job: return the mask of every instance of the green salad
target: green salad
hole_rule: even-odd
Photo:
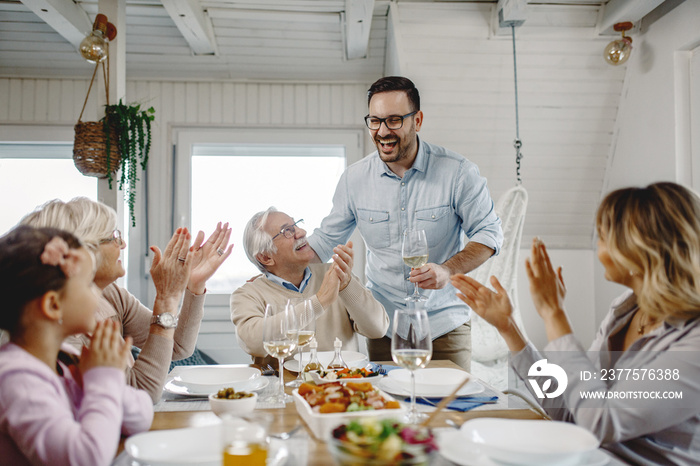
[[[438,449],[434,437],[430,429],[404,425],[394,420],[372,418],[368,417],[359,419],[339,426],[333,430],[332,436],[337,442],[336,446],[342,452],[359,459],[378,460],[391,464],[416,464],[423,460],[427,463],[428,455]]]

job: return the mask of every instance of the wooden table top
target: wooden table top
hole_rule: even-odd
[[[298,414],[294,403],[287,403],[284,408],[260,410],[275,414],[272,429],[279,432],[289,430],[299,423],[307,430],[310,439],[309,444],[308,465],[315,466],[326,466],[334,463],[330,453],[325,443],[316,439]],[[178,411],[174,412],[156,412],[150,431],[201,426],[211,424],[216,421],[216,416],[210,411]],[[521,419],[543,419],[539,414],[529,409],[489,410],[477,410],[465,412],[447,411],[440,412],[432,423],[430,427],[447,427],[446,419],[451,419],[459,425],[472,418],[486,417]],[[427,367],[436,368],[460,368],[450,360],[439,360],[430,362]],[[286,382],[294,379],[297,375],[284,370],[284,378]],[[123,438],[119,448],[120,453],[123,449]],[[286,387],[286,392],[291,394],[292,388]],[[395,364],[388,360],[385,364]]]

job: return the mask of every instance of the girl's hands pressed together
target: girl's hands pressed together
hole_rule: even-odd
[[[113,367],[124,371],[127,367],[132,341],[130,337],[123,339],[119,331],[117,323],[110,319],[98,323],[94,332],[91,338],[90,348],[84,347],[80,359],[80,371],[82,375],[92,368],[103,366],[108,367]]]

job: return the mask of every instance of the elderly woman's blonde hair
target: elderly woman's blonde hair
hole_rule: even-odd
[[[114,231],[117,226],[117,214],[115,210],[105,204],[83,197],[77,197],[67,202],[57,199],[51,200],[23,218],[19,223],[39,228],[44,227],[51,227],[68,231],[76,236],[99,258],[99,246],[101,242],[111,239]]]
[[[686,318],[700,316],[700,197],[693,191],[675,183],[663,182],[652,184],[644,188],[626,188],[611,192],[602,201],[597,211],[596,222],[598,235],[606,242],[611,259],[632,274],[643,276],[643,286],[637,298],[639,306],[656,317],[676,316]]]

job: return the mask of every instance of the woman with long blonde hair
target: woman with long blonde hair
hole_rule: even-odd
[[[566,371],[567,381],[558,381],[564,389],[525,384],[552,418],[573,422],[588,429],[598,437],[603,447],[633,464],[700,464],[700,199],[696,193],[675,183],[663,182],[640,188],[626,188],[611,192],[602,201],[597,211],[598,257],[604,268],[606,279],[630,288],[613,303],[587,353],[577,340],[565,313],[564,300],[566,292],[561,266],[555,272],[543,243],[536,238],[532,245],[532,257],[525,263],[533,302],[544,322],[549,342],[542,354],[523,337],[511,316],[512,308],[509,298],[495,277],[490,277],[495,292],[463,274],[452,276],[453,285],[461,291],[458,295],[478,314],[497,328],[512,352],[511,364],[520,378],[534,380],[532,369],[545,364],[556,364]]]

